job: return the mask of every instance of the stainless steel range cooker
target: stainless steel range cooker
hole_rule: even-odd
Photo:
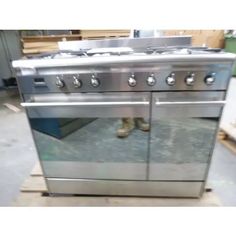
[[[155,39],[131,39],[84,42],[72,42],[78,48],[72,51],[68,49],[54,54],[40,56],[22,60],[14,61],[13,66],[18,70],[18,84],[23,100],[22,104],[26,109],[39,157],[50,193],[116,195],[159,196],[178,197],[198,197],[202,195],[206,181],[219,122],[225,102],[225,98],[233,64],[235,60],[235,55],[223,52],[217,49],[199,48],[190,47],[190,38],[173,38],[163,37]],[[116,133],[122,129],[126,132],[124,136],[120,136]]]

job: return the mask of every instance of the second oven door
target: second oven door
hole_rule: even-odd
[[[151,141],[150,150],[149,180],[173,181],[204,181],[215,141],[215,135],[218,128],[219,119],[224,102],[224,92],[219,92],[162,92],[158,93],[153,93]]]
[[[22,105],[26,107],[35,142],[43,168],[46,177],[65,178],[108,179],[146,180],[147,176],[148,142],[149,133],[141,130],[137,127],[137,122],[140,122],[147,127],[149,121],[150,103],[150,93],[136,93],[132,92],[118,93],[112,93],[57,94],[41,95],[29,95],[24,97],[25,102]],[[120,138],[117,132],[121,135],[127,135],[126,137]],[[130,131],[126,134],[123,133],[128,130]],[[123,127],[123,130],[118,130]]]

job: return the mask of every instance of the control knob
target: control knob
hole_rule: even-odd
[[[176,80],[175,79],[175,75],[176,74],[172,73],[166,78],[166,83],[171,86],[173,86],[174,85]]]
[[[195,78],[194,80],[195,75],[196,74],[192,73],[190,75],[186,77],[185,81],[188,86],[192,86],[194,84]]]
[[[212,85],[214,83],[215,79],[215,73],[212,73],[212,74],[205,77],[205,83],[208,85]]]
[[[153,74],[150,74],[152,75],[148,76],[147,80],[147,84],[150,86],[154,86],[156,82],[156,80]]]
[[[63,80],[58,76],[56,78],[56,86],[59,88],[63,88],[65,85]]]
[[[80,81],[76,76],[73,76],[73,83],[75,88],[80,88],[82,85],[81,79]]]
[[[101,84],[100,83],[99,79],[94,76],[96,75],[92,75],[91,81],[90,81],[92,86],[96,88],[97,87]]]
[[[133,87],[136,86],[137,82],[134,75],[130,75],[132,76],[128,79],[128,82],[129,86]]]

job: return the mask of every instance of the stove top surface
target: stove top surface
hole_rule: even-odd
[[[196,47],[152,47],[148,48],[144,51],[136,51],[131,48],[127,47],[112,47],[108,48],[94,48],[92,49],[75,51],[71,50],[62,50],[58,51],[32,55],[27,56],[27,59],[62,59],[73,58],[94,57],[98,57],[103,56],[107,57],[112,56],[120,56],[129,55],[140,56],[149,55],[154,56],[154,55],[158,56],[163,55],[191,55],[212,54],[225,53],[219,48]]]

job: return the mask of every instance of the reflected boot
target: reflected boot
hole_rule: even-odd
[[[137,128],[143,131],[147,131],[146,132],[150,130],[150,126],[149,123],[148,123],[142,118],[135,118],[135,123]]]
[[[134,120],[131,118],[122,118],[122,127],[117,130],[117,137],[122,138],[127,137],[134,128]]]

